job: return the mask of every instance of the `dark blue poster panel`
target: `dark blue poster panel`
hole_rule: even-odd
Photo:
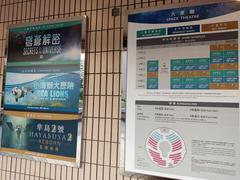
[[[3,120],[2,147],[1,151],[5,152],[9,152],[16,153],[24,155],[30,155],[38,157],[59,160],[71,162],[76,162],[77,154],[78,126],[78,115],[67,115],[63,117],[62,114],[43,114],[23,112],[11,111],[12,112],[7,111],[4,115]]]

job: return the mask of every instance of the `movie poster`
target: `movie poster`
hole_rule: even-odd
[[[45,114],[33,113],[14,111],[10,112],[6,111],[4,114],[3,120],[2,147],[1,151],[5,151],[9,152],[18,153],[25,155],[29,155],[36,156],[43,158],[47,158],[56,160],[72,162],[76,162],[77,156],[77,147],[76,149],[78,138],[78,115],[68,115],[62,116],[62,114]]]
[[[45,73],[38,73],[38,67],[32,67],[37,73],[23,73],[16,68],[8,67],[5,89],[4,109],[19,110],[37,111],[48,112],[56,112],[73,113],[77,113],[79,108],[80,88],[80,76],[79,71],[73,71],[71,67],[63,69],[61,73],[55,73],[53,69],[46,69]]]
[[[78,113],[80,105],[82,105],[83,95],[83,80],[84,62],[82,58],[81,40],[82,22],[75,20],[76,21],[52,23],[23,27],[14,27],[9,29],[9,38],[7,67],[5,91],[4,108],[10,110],[20,110],[49,112],[72,113]]]
[[[81,117],[83,106],[84,76],[85,47],[86,17],[74,17],[69,19],[56,20],[27,24],[10,26],[8,33],[8,50],[6,74],[4,90],[5,90],[4,103],[4,112],[2,124],[1,153],[45,162],[71,166],[80,167],[81,141],[81,129],[82,125]]]

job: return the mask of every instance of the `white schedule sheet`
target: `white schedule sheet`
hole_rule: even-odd
[[[126,141],[125,170],[149,175],[188,180],[240,180],[240,143],[239,102],[240,97],[239,88],[239,34],[240,1],[205,1],[208,3],[196,4],[182,4],[177,7],[166,7],[159,9],[132,12],[128,13],[128,57],[127,66]]]

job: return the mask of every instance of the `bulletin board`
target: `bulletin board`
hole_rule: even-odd
[[[127,80],[126,87],[126,137],[125,170],[145,174],[178,179],[203,179],[236,180],[240,178],[240,168],[239,158],[240,150],[239,101],[240,97],[239,88],[239,31],[240,1],[202,1],[202,3],[184,3],[178,6],[165,6],[161,8],[148,9],[129,12],[127,16],[128,42]]]
[[[86,17],[73,17],[71,18],[61,19],[32,23],[10,26],[8,30],[8,43],[7,64],[4,91],[4,112],[2,126],[2,139],[0,151],[8,155],[22,156],[43,161],[69,165],[70,166],[80,166],[81,146],[82,120],[84,84],[85,56]]]

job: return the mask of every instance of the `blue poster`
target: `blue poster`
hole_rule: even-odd
[[[78,122],[72,114],[72,119],[66,118],[65,120],[61,119],[54,119],[59,117],[59,115],[55,115],[55,118],[43,119],[39,118],[36,114],[30,114],[33,118],[28,117],[24,117],[25,113],[11,112],[6,112],[3,118],[3,120],[2,149],[8,150],[12,152],[17,153],[21,152],[23,154],[34,155],[34,153],[40,153],[42,157],[50,158],[54,159],[72,161],[76,161],[78,130]],[[48,114],[45,114],[45,116],[52,117]]]

